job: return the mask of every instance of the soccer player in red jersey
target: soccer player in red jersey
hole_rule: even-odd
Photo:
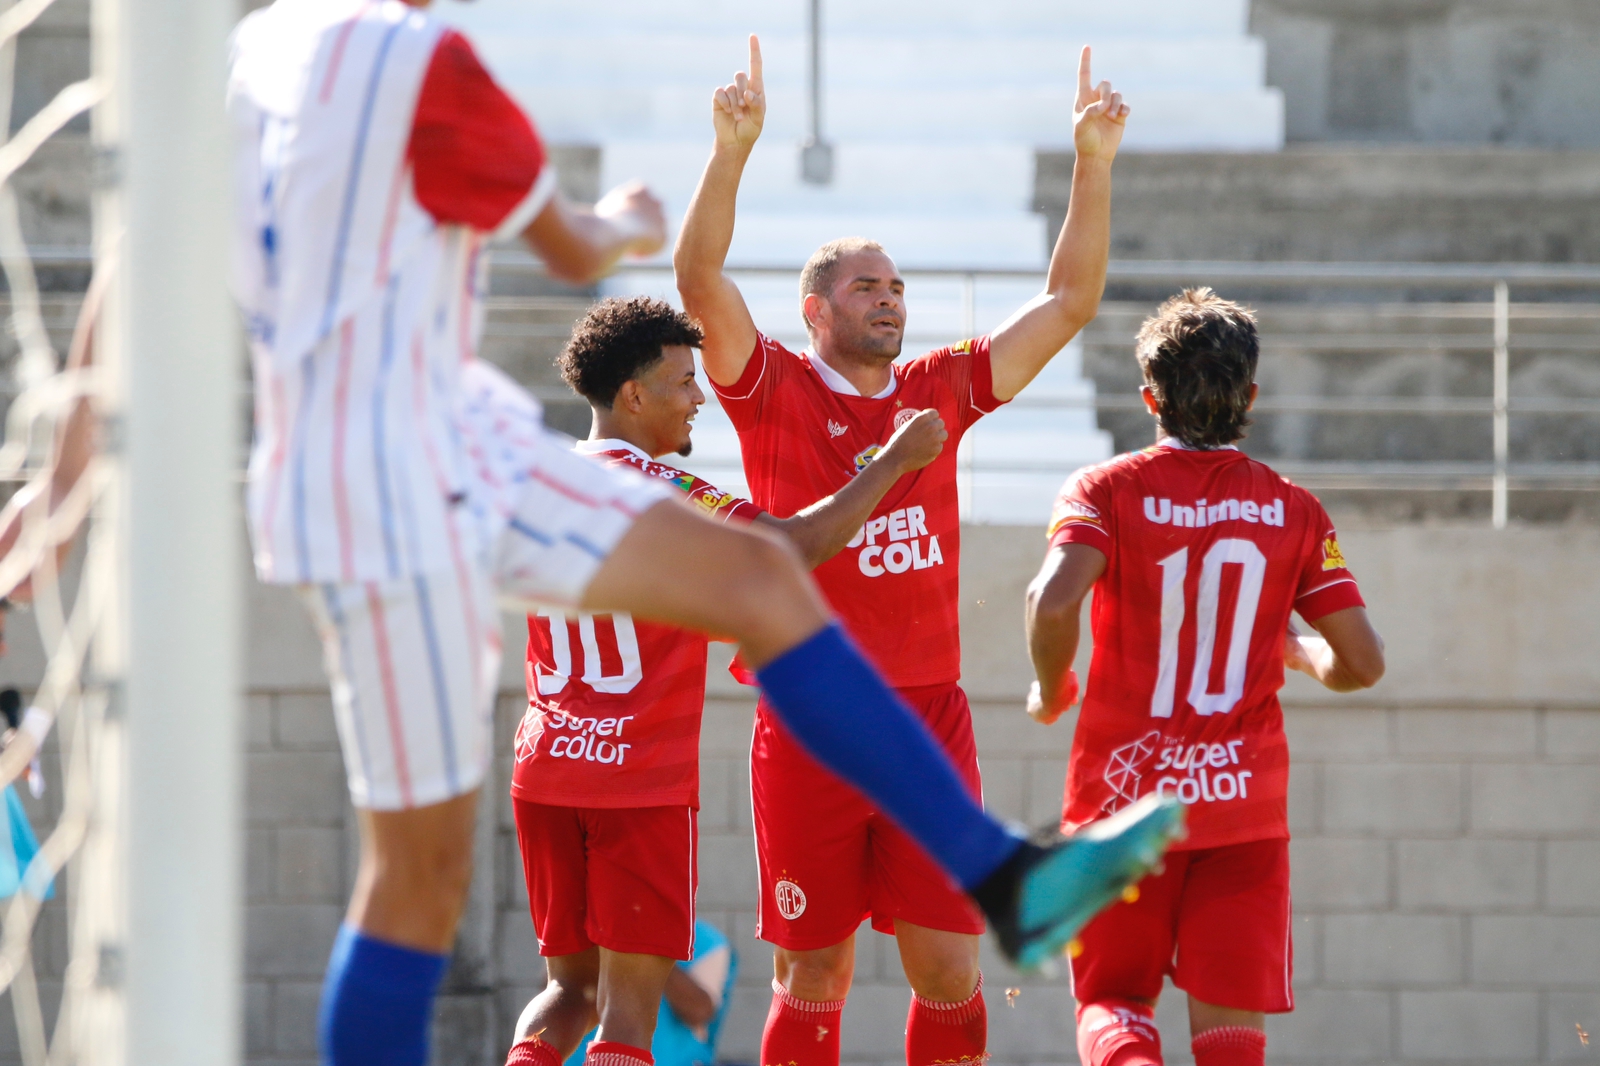
[[[1188,993],[1193,1050],[1198,1066],[1262,1066],[1265,1051],[1264,1014],[1293,1010],[1291,916],[1286,809],[1289,756],[1277,694],[1286,666],[1306,673],[1336,692],[1371,687],[1384,673],[1383,643],[1372,627],[1329,518],[1316,498],[1238,450],[1256,394],[1257,336],[1251,312],[1202,288],[1171,299],[1140,330],[1137,343],[1145,404],[1161,427],[1157,445],[1077,472],[1061,490],[1050,525],[1050,550],[1028,593],[1027,633],[1038,679],[1029,697],[1029,714],[1048,725],[1078,699],[1074,671],[1081,603],[1093,588],[1093,663],[1070,757],[1062,824],[1070,828],[1104,816],[1152,793],[1174,796],[1188,807],[1189,837],[1165,859],[1165,868],[1085,926],[1073,964],[1080,1057],[1085,1066],[1145,1066],[1162,1062],[1152,1011],[1166,974]],[[1290,623],[1295,611],[1321,635],[1300,637]]]
[[[765,106],[758,42],[751,38],[751,70],[714,94],[715,146],[678,238],[674,261],[683,306],[705,326],[704,368],[740,436],[744,466],[757,505],[783,515],[850,482],[903,421],[926,407],[940,411],[954,438],[937,461],[898,482],[843,553],[816,569],[817,581],[850,632],[945,747],[976,796],[981,789],[970,712],[959,681],[958,585],[960,536],[955,442],[982,416],[1013,398],[1094,316],[1103,290],[1109,243],[1110,169],[1129,111],[1107,82],[1091,86],[1089,50],[1082,52],[1074,127],[1077,156],[1069,216],[1051,257],[1046,289],[991,333],[898,364],[905,325],[904,281],[882,246],[859,238],[832,241],[813,255],[801,274],[802,313],[812,345],[806,353],[793,353],[759,332],[736,285],[724,273],[742,168],[762,128]],[[812,761],[762,700],[752,748],[752,784],[761,891],[757,933],[776,945],[774,997],[763,1041],[762,1062],[828,1066],[839,1061],[839,1019],[852,979],[855,931],[864,918],[895,936],[913,995],[905,1034],[908,1064],[976,1063],[986,1055],[987,1023],[977,957],[984,918],[917,845],[859,794]]]
[[[596,1021],[600,1027],[595,1058],[617,1047],[626,1058],[648,1053],[662,995],[678,961],[692,957],[697,852],[698,760],[708,643],[705,635],[636,620],[622,611],[604,615],[544,611],[530,619],[527,664],[528,710],[517,731],[512,797],[533,918],[550,981],[522,1014],[508,1063],[551,1066],[564,1060]],[[702,343],[701,331],[685,316],[660,300],[638,297],[602,301],[579,323],[560,361],[563,377],[593,406],[593,430],[575,450],[675,486],[704,515],[722,521],[764,524],[783,531],[810,566],[837,554],[900,477],[937,459],[948,434],[937,411],[926,410],[907,420],[861,477],[791,518],[780,519],[658,458],[690,453],[692,419],[703,402],[692,349]]]

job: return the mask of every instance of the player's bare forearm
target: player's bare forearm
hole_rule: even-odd
[[[699,985],[681,968],[674,966],[668,978],[664,991],[664,998],[675,1016],[687,1026],[707,1025],[715,1018],[718,1005],[711,995]]]
[[[754,349],[758,331],[737,286],[723,271],[735,228],[737,190],[750,149],[718,145],[713,151],[681,227],[673,258],[676,283],[686,312],[700,323],[706,335],[701,354],[706,372],[714,383],[730,385],[739,379]]]
[[[740,377],[754,349],[758,332],[738,289],[723,271],[734,232],[737,194],[745,163],[763,128],[766,108],[762,57],[758,38],[749,36],[749,70],[736,73],[732,82],[715,90],[712,99],[713,152],[692,199],[674,253],[674,270],[686,312],[700,323],[706,335],[702,350],[703,366],[714,384],[731,385]]]
[[[1364,608],[1355,607],[1335,612],[1310,623],[1318,632],[1318,636],[1304,636],[1291,631],[1287,636],[1285,666],[1307,674],[1334,692],[1351,692],[1370,688],[1381,679],[1386,669],[1383,640],[1372,626]]]
[[[1110,161],[1079,160],[1075,167],[1072,197],[1068,214],[1052,254],[1046,290],[1014,314],[991,334],[991,360],[994,395],[1003,401],[1015,397],[1096,314],[1105,285],[1110,238]]]
[[[593,283],[609,272],[624,255],[651,255],[665,243],[665,224],[660,203],[640,185],[616,189],[593,208],[572,204],[557,193],[522,233],[525,241],[544,262],[552,277],[579,286]]]
[[[1068,544],[1052,548],[1026,592],[1025,623],[1029,652],[1037,677],[1036,691],[1030,695],[1028,711],[1035,719],[1049,725],[1075,701],[1077,694],[1072,668],[1078,649],[1082,603],[1106,567],[1106,556],[1096,549],[1080,544]]]
[[[903,475],[931,463],[940,453],[949,435],[936,410],[923,410],[899,428],[885,447],[867,466],[836,493],[809,506],[787,520],[763,514],[761,521],[779,527],[797,547],[808,567],[814,568],[844,549],[871,516],[885,494]]]

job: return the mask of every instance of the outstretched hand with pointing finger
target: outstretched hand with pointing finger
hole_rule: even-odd
[[[749,39],[749,72],[738,71],[732,83],[717,89],[714,94],[713,119],[718,147],[749,150],[759,138],[764,121],[766,105],[759,40],[753,33]]]
[[[1091,75],[1091,49],[1086,45],[1081,52],[1078,76],[1078,90],[1074,115],[1074,142],[1078,159],[1099,159],[1109,162],[1114,157],[1122,139],[1130,109],[1123,101],[1121,94],[1114,92],[1109,81],[1101,81],[1098,86],[1093,85]]]

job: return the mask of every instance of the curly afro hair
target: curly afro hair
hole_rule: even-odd
[[[1259,346],[1254,313],[1241,305],[1218,297],[1210,288],[1196,288],[1169,299],[1141,326],[1136,343],[1137,356],[1145,382],[1157,401],[1159,427],[1166,434],[1191,447],[1211,450],[1241,440],[1251,422],[1247,415],[1259,357]]]
[[[691,318],[660,299],[639,296],[623,298],[608,298],[594,305],[575,327],[571,339],[555,363],[565,383],[596,406],[610,408],[620,387],[661,359],[664,347],[682,345],[697,349],[703,341],[703,331]]]

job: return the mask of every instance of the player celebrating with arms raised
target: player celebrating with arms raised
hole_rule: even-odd
[[[802,309],[812,349],[794,354],[759,332],[736,285],[722,271],[733,234],[739,178],[765,120],[760,45],[751,37],[750,71],[714,94],[715,146],[680,233],[674,261],[683,306],[705,326],[704,368],[739,433],[746,472],[756,503],[774,514],[789,514],[851,481],[903,421],[930,407],[940,413],[954,438],[937,461],[898,482],[844,552],[816,569],[817,580],[851,632],[952,756],[975,796],[980,790],[970,711],[959,681],[958,587],[959,529],[955,443],[981,416],[1011,399],[1095,316],[1104,285],[1109,241],[1111,166],[1129,111],[1107,82],[1092,88],[1087,48],[1081,58],[1074,129],[1077,157],[1069,216],[1051,257],[1046,290],[989,335],[899,363],[905,322],[904,283],[883,247],[859,238],[832,241],[813,255],[801,274]],[[877,929],[895,934],[912,995],[905,1045],[909,1064],[981,1062],[988,1039],[977,952],[984,919],[911,840],[860,795],[812,761],[762,700],[752,748],[752,786],[760,875],[759,936],[776,943],[774,997],[763,1040],[762,1062],[828,1066],[839,1061],[839,1018],[852,979],[855,929],[870,914]]]
[[[559,1066],[597,1020],[601,1030],[587,1057],[615,1066],[646,1062],[660,1001],[676,961],[690,959],[694,942],[700,720],[705,696],[707,639],[703,634],[635,620],[623,612],[601,617],[546,611],[529,619],[528,710],[518,730],[512,796],[534,924],[549,971],[548,985],[522,1012],[508,1066]],[[691,423],[703,401],[692,349],[702,344],[701,330],[686,316],[658,299],[637,297],[600,302],[577,326],[558,364],[567,383],[591,403],[592,432],[575,450],[675,487],[700,511],[716,520],[763,524],[784,532],[810,566],[839,552],[898,478],[937,459],[948,433],[936,411],[924,411],[904,424],[869,468],[837,493],[783,520],[659,459],[691,452]]]
[[[1200,288],[1171,299],[1141,328],[1137,343],[1145,404],[1161,428],[1157,445],[1077,472],[1062,489],[1050,526],[1051,550],[1028,592],[1027,635],[1038,678],[1029,699],[1028,713],[1048,725],[1078,699],[1074,671],[1081,603],[1093,588],[1093,656],[1086,699],[1072,744],[1063,820],[1067,828],[1102,817],[1148,794],[1175,796],[1189,808],[1189,837],[1154,876],[1085,927],[1072,965],[1083,1066],[1151,1066],[1162,1061],[1152,1010],[1167,973],[1187,993],[1196,1066],[1262,1066],[1265,1052],[1264,1013],[1291,1011],[1291,916],[1286,809],[1289,757],[1278,697],[1285,666],[1305,672],[1336,692],[1371,687],[1384,673],[1383,643],[1371,625],[1329,519],[1316,498],[1237,450],[1254,400],[1258,342],[1251,313]],[[1321,638],[1298,637],[1290,626],[1291,609],[1313,626]]]

